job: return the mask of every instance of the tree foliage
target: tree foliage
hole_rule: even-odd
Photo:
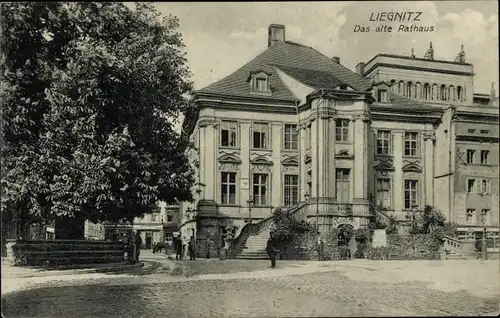
[[[287,244],[293,240],[297,236],[314,230],[314,226],[305,220],[299,220],[294,214],[290,214],[288,210],[283,208],[279,208],[274,211],[274,218],[273,231],[276,239],[283,244]]]
[[[442,212],[432,206],[426,205],[422,214],[418,217],[416,219],[409,231],[410,234],[429,234],[434,242],[432,246],[433,250],[438,250],[442,243],[442,241],[445,235],[451,236],[455,235],[457,226],[453,223],[448,222],[446,218]]]
[[[181,35],[176,30],[179,21],[173,16],[162,19],[152,4],[137,4],[135,11],[120,3],[41,3],[20,2],[1,4],[3,78],[1,107],[3,131],[2,140],[2,206],[12,206],[42,220],[61,215],[85,218],[95,222],[104,221],[130,220],[152,210],[159,199],[171,204],[192,199],[190,188],[194,181],[193,174],[186,155],[190,145],[188,140],[176,133],[171,119],[189,107],[185,97],[191,89]]]

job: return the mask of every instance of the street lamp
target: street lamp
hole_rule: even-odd
[[[251,210],[252,208],[255,204],[255,202],[251,195],[247,201],[247,202],[249,209],[249,218],[248,222],[250,223],[252,222],[251,215]]]

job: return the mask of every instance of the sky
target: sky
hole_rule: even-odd
[[[416,57],[423,57],[432,40],[436,59],[453,61],[463,45],[466,53],[466,62],[473,64],[475,73],[474,82],[475,93],[489,93],[493,82],[498,96],[498,5],[496,0],[485,1],[398,2],[394,1],[358,2],[229,2],[181,3],[158,2],[154,4],[163,15],[173,14],[179,18],[180,26],[178,30],[183,34],[183,38],[195,89],[200,89],[228,75],[256,56],[267,48],[267,28],[272,23],[284,24],[286,28],[286,39],[310,46],[330,57],[338,56],[342,64],[354,71],[357,62],[366,62],[378,53],[387,53],[409,55],[413,47]],[[355,25],[370,26],[385,24],[397,27],[400,22],[369,22],[370,14],[380,12],[404,12],[402,11],[422,12],[421,21],[414,24],[425,26],[434,26],[434,32],[422,33],[399,33],[353,32]]]

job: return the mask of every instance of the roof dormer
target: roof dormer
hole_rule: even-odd
[[[247,80],[250,84],[250,87],[251,93],[267,95],[271,95],[270,78],[271,74],[262,70],[257,70],[259,71],[252,71],[247,79]]]

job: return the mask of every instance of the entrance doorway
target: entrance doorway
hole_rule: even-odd
[[[146,232],[146,249],[150,249],[152,246],[152,232]]]

